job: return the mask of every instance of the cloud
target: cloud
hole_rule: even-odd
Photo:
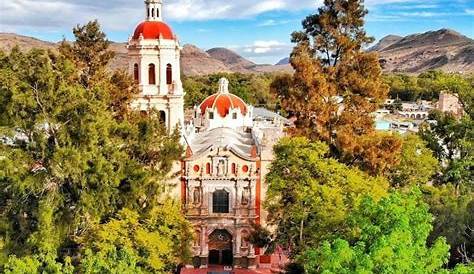
[[[265,21],[264,21],[256,26],[262,27],[275,26],[281,25],[285,25],[293,21],[291,20],[278,20],[270,19]]]
[[[228,47],[246,57],[275,56],[286,55],[292,50],[293,45],[274,40],[258,40],[253,42],[253,44],[249,45],[242,45],[238,46],[234,45]]]
[[[467,15],[474,15],[474,9],[466,9],[465,12]]]
[[[23,28],[56,30],[62,27],[69,28],[79,23],[83,23],[97,18],[107,30],[128,30],[144,16],[143,1],[138,0],[15,0],[1,0],[0,7],[2,14],[0,21],[0,29],[6,29]],[[295,11],[307,9],[314,10],[322,4],[323,0],[230,0],[165,0],[164,18],[169,20],[184,21],[194,21],[220,19],[235,19],[250,18],[266,12],[277,11]],[[416,0],[366,0],[367,5],[372,6],[390,3],[400,3],[419,2]]]

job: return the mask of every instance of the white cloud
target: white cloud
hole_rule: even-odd
[[[465,12],[466,14],[470,15],[474,15],[474,9],[466,9]]]
[[[1,30],[18,28],[27,29],[43,29],[52,30],[64,27],[69,28],[79,23],[83,23],[96,18],[109,30],[129,30],[135,23],[144,17],[143,0],[18,0],[0,0],[0,7],[1,12],[0,23]],[[219,19],[236,19],[252,17],[266,12],[287,10],[294,11],[305,9],[316,9],[324,0],[203,0],[165,0],[165,19],[184,21],[193,21]],[[419,2],[419,0],[366,0],[367,5],[370,6],[393,3]]]
[[[239,53],[243,54],[246,57],[250,57],[275,56],[286,55],[292,50],[293,45],[274,40],[258,40],[253,42],[253,44],[249,45],[242,45],[238,46],[234,45],[228,47]]]

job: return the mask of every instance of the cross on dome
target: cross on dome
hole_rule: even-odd
[[[229,93],[229,88],[228,90],[229,82],[226,78],[221,78],[219,81],[219,93]]]

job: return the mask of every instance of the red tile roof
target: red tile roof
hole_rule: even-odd
[[[144,39],[159,39],[161,35],[163,39],[175,40],[175,37],[171,29],[166,23],[157,21],[145,21],[138,25],[135,30],[133,37],[133,39],[139,39],[142,34]]]

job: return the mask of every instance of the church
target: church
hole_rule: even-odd
[[[248,240],[254,224],[265,225],[265,212],[262,207],[267,188],[264,179],[273,158],[272,151],[273,145],[283,136],[289,121],[277,114],[262,108],[256,108],[248,104],[231,92],[228,80],[223,77],[219,82],[219,89],[193,109],[193,117],[185,121],[184,110],[184,94],[180,72],[180,56],[181,46],[175,33],[163,20],[163,0],[145,0],[145,20],[137,26],[128,43],[129,70],[139,87],[140,93],[131,106],[140,111],[155,109],[170,132],[178,127],[181,131],[182,141],[187,153],[177,169],[181,175],[176,180],[176,194],[182,203],[182,208],[187,218],[194,226],[194,242],[190,248],[193,254],[193,262],[187,267],[205,268],[211,265],[233,266],[237,268],[260,268],[269,267],[272,263],[271,256],[265,256],[262,250],[251,245]]]

